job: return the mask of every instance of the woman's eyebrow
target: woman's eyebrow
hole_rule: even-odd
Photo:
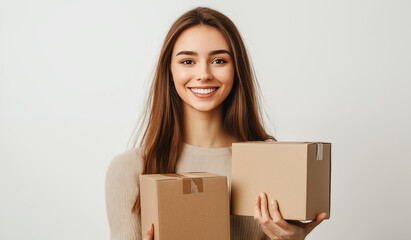
[[[215,50],[209,53],[209,57],[210,55],[214,55],[224,53],[229,54],[231,57],[231,53],[228,50],[222,49],[218,50]],[[176,56],[181,55],[187,55],[198,56],[198,53],[193,51],[180,51],[180,52],[176,54]]]

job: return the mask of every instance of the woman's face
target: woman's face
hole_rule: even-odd
[[[184,30],[178,38],[174,46],[171,59],[171,71],[175,87],[185,106],[203,112],[210,111],[218,107],[227,97],[232,89],[234,78],[234,69],[229,46],[221,32],[212,27],[199,25]]]

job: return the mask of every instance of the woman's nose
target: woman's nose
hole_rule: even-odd
[[[202,63],[204,64],[199,64],[199,67],[197,80],[202,81],[212,80],[213,78],[213,76],[210,70],[210,68],[208,64],[206,63]]]

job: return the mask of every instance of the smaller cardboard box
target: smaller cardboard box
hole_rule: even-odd
[[[328,213],[326,218],[330,217],[330,191],[331,161],[331,143],[309,142],[254,142],[232,143],[232,185],[231,191],[232,210],[232,215],[253,216],[254,214],[255,198],[262,192],[266,192],[268,200],[275,199],[278,201],[279,209],[283,219],[290,220],[314,220],[319,213],[324,212]]]
[[[207,173],[184,173],[182,174],[152,174],[140,175],[141,224],[143,230],[147,229],[150,222],[154,223],[154,240],[180,240],[185,239],[208,240],[230,240],[229,194],[228,190],[227,177],[215,174]],[[143,238],[146,232],[142,231]]]

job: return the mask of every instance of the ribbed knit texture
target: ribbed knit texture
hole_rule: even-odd
[[[105,189],[106,193],[106,207],[110,231],[110,240],[142,240],[139,210],[132,211],[137,199],[139,188],[139,176],[142,172],[143,164],[140,153],[138,149],[131,149],[115,156],[112,160],[108,168],[106,175]],[[191,172],[208,172],[227,176],[229,188],[231,192],[231,147],[225,148],[203,148],[190,145],[184,144],[182,153],[178,161],[176,168],[176,173]],[[269,239],[260,229],[252,216],[236,216],[230,215],[230,224],[231,240],[267,240]],[[143,233],[146,233],[148,226],[143,226]]]

